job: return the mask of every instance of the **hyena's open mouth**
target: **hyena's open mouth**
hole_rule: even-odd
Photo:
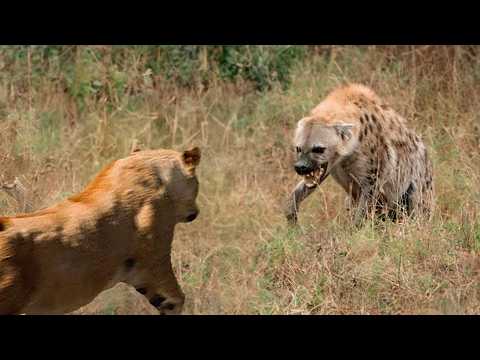
[[[327,171],[328,167],[328,162],[327,162],[323,164],[318,168],[317,168],[305,176],[306,184],[311,187],[318,185],[319,185],[325,180],[328,175]]]

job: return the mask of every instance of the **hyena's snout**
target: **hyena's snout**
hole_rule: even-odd
[[[294,164],[294,168],[298,175],[306,175],[310,173],[315,170],[315,168],[313,162],[303,158],[301,159],[300,159]]]

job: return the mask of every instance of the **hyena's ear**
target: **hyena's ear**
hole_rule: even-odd
[[[353,133],[352,132],[353,124],[335,124],[334,127],[337,133],[342,139],[343,140],[348,140],[352,137]]]
[[[296,127],[294,133],[294,142],[297,143],[298,143],[302,141],[302,137],[305,136],[306,131],[305,126],[307,123],[308,118],[302,118],[297,122]]]
[[[201,157],[201,152],[199,148],[197,147],[192,148],[192,149],[184,151],[182,155],[182,159],[184,163],[187,167],[194,168],[199,164]]]

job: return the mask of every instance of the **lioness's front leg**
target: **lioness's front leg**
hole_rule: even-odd
[[[289,224],[294,225],[297,223],[298,217],[297,213],[301,202],[307,198],[316,189],[317,185],[313,184],[314,185],[307,185],[304,179],[297,184],[297,185],[292,193],[289,198],[286,211],[286,217]]]
[[[170,255],[155,265],[155,267],[152,273],[153,277],[152,281],[154,291],[153,295],[149,300],[151,304],[157,308],[162,315],[167,314],[178,314],[182,312],[185,296],[179,285],[172,269]]]

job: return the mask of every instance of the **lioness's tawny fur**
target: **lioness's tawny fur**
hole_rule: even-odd
[[[0,217],[0,314],[58,314],[70,312],[90,302],[102,291],[122,281],[132,285],[163,313],[168,314],[181,312],[184,301],[184,295],[178,284],[172,269],[170,255],[175,225],[180,222],[194,221],[199,211],[195,202],[198,191],[198,182],[194,171],[200,160],[200,150],[196,148],[182,153],[171,150],[138,151],[125,158],[113,162],[100,172],[84,191],[54,206],[32,213],[9,217]]]

